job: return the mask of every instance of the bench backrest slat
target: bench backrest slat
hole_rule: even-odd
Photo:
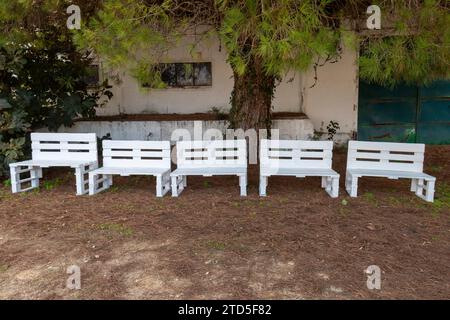
[[[353,141],[349,141],[348,150],[347,169],[366,169],[389,170],[393,170],[419,172],[423,172],[423,167],[425,144],[405,143],[377,142]]]
[[[313,141],[291,140],[272,140],[262,139],[260,142],[260,165],[264,168],[323,168],[327,169],[332,167],[332,159],[333,141]]]
[[[114,140],[103,140],[103,164],[105,167],[130,168],[163,168],[170,169],[171,164],[170,153],[170,141],[136,141]]]
[[[247,153],[246,140],[214,140],[210,141],[177,141],[177,167],[181,168],[221,167],[247,167]]]
[[[98,158],[97,151],[97,139],[95,133],[31,133],[32,157],[35,160],[80,160],[88,162],[97,162]]]

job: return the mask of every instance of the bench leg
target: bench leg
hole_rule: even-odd
[[[81,195],[88,194],[89,192],[89,177],[85,176],[91,171],[98,168],[98,164],[94,163],[93,164],[85,165],[75,168],[76,186],[77,191],[76,195]]]
[[[327,179],[327,177],[322,177],[321,180],[321,187],[325,189],[326,188],[328,184]]]
[[[40,173],[39,173],[39,169],[43,170],[39,167],[34,167],[30,172],[31,183],[31,187],[34,188],[38,188],[39,186],[39,175],[41,174],[42,176],[42,172]]]
[[[37,167],[36,169],[38,173],[38,177],[40,180],[43,176],[43,172],[41,167]]]
[[[101,175],[101,178],[99,179],[97,174],[93,172],[89,172],[88,174],[89,176],[88,180],[89,186],[89,195],[93,195],[105,190],[112,186],[113,181],[112,179],[112,175]],[[100,189],[99,186],[100,183],[102,183],[102,187]]]
[[[93,195],[97,193],[97,187],[96,189],[97,184],[96,182],[97,178],[97,175],[93,173],[89,173],[88,176],[89,176],[88,181],[89,179],[89,195]]]
[[[347,173],[346,176],[345,187],[346,185],[346,190],[351,197],[357,197],[358,181],[358,177],[352,175]]]
[[[159,197],[163,197],[166,193],[170,191],[171,187],[170,171],[166,173],[161,175],[157,175],[156,178],[156,196]]]
[[[172,197],[177,197],[178,195],[178,189],[177,180],[177,176],[173,176],[171,177],[171,181],[172,187],[171,185],[172,193]]]
[[[184,190],[184,186],[185,176],[171,176],[171,181],[172,197],[178,197],[179,194]]]
[[[435,180],[414,179],[412,180],[416,180],[416,187],[415,194],[420,198],[428,202],[433,202],[434,200],[435,186]],[[424,193],[425,190],[425,195]]]
[[[76,186],[76,195],[83,195],[85,190],[84,189],[84,168],[80,167],[76,167],[78,168],[75,168]]]
[[[331,177],[322,177],[322,186],[324,179],[326,184],[325,191],[333,198],[337,198],[339,194],[339,176],[335,176]]]
[[[162,179],[162,175],[157,175],[156,178],[156,196],[158,197],[162,197],[163,195],[163,190]]]
[[[333,196],[331,197],[336,198],[339,196],[339,181],[340,177],[338,176],[339,177],[334,177],[333,180]]]
[[[11,165],[10,170],[10,175],[11,183],[12,193],[16,193],[19,192],[20,188],[20,183],[19,185],[18,180],[20,180],[19,174],[16,173],[17,169],[17,167],[12,167]]]
[[[434,202],[435,184],[435,180],[427,180],[425,199],[428,202]]]
[[[247,196],[247,175],[241,175],[243,176],[239,176],[240,194],[242,196]]]
[[[170,191],[171,187],[170,175],[170,171],[166,173],[161,175],[157,175],[156,178],[156,196],[159,197],[163,197],[166,193]]]
[[[411,179],[411,187],[410,191],[412,192],[416,192],[417,191],[418,179]]]
[[[183,176],[183,187],[186,187],[187,185],[187,176]]]
[[[39,179],[42,174],[42,170],[40,167],[32,166],[10,166],[10,174],[12,193],[22,192],[37,188],[39,187]],[[30,176],[27,178],[21,178],[21,174],[29,172]],[[26,188],[23,187],[23,183],[30,182],[30,186]]]
[[[417,182],[415,194],[419,197],[423,196],[424,184],[424,179],[417,179]]]
[[[112,186],[113,184],[113,175],[109,174],[110,175],[104,175],[105,179],[106,177],[105,181],[105,185],[106,183],[108,188]]]
[[[266,196],[266,191],[268,183],[268,176],[264,176],[260,175],[260,179],[259,192],[260,196]]]

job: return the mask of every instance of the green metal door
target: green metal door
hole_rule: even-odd
[[[419,88],[418,107],[417,138],[417,142],[420,142],[430,144],[450,144],[450,81],[439,81],[428,87]]]
[[[360,81],[359,94],[358,123],[358,139],[368,141],[416,142],[421,142],[429,144],[450,144],[450,81],[438,81],[427,87],[403,86],[398,86],[392,89],[366,83]]]

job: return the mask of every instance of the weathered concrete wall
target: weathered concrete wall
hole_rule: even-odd
[[[110,134],[111,138],[117,140],[171,140],[175,130],[180,129],[185,129],[189,134],[191,139],[201,139],[207,130],[212,129],[216,129],[225,134],[228,126],[227,121],[114,121],[110,122],[106,121],[79,121],[71,128],[61,127],[60,132],[88,132],[96,133],[99,138]],[[279,135],[281,139],[311,139],[314,133],[312,122],[307,119],[282,119],[273,121],[273,129],[279,129]],[[194,126],[201,129],[201,137],[194,133]]]

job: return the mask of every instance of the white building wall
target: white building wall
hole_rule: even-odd
[[[225,49],[220,50],[220,44],[216,39],[205,43],[200,43],[194,55],[190,54],[185,44],[181,44],[178,48],[170,52],[165,62],[212,62],[212,87],[186,88],[146,89],[139,86],[138,82],[128,74],[122,72],[121,83],[113,87],[114,98],[106,106],[97,111],[97,115],[116,115],[120,113],[130,114],[169,113],[185,114],[211,111],[214,106],[225,112],[230,108],[230,97],[233,85],[232,71],[226,60]],[[326,127],[331,120],[339,122],[341,132],[347,137],[357,129],[358,72],[356,51],[350,50],[344,50],[342,57],[337,63],[329,63],[317,69],[318,81],[314,87],[310,88],[314,83],[314,74],[313,69],[303,74],[292,72],[286,75],[283,81],[276,89],[274,104],[274,112],[303,112],[311,119],[316,131],[326,132]]]
[[[302,110],[312,121],[316,131],[326,132],[326,128],[330,121],[337,121],[341,127],[339,132],[349,134],[357,130],[358,83],[358,76],[357,53],[353,50],[347,49],[343,51],[341,59],[335,63],[329,63],[317,69],[318,80],[315,86],[311,88],[314,83],[314,71],[311,70],[305,74],[302,90],[303,94],[303,103]]]
[[[170,52],[166,62],[212,62],[212,87],[149,89],[141,87],[135,79],[125,72],[120,74],[121,84],[115,84],[112,90],[114,96],[107,106],[98,110],[97,115],[115,115],[119,113],[134,114],[163,113],[176,113],[183,114],[208,112],[214,107],[227,111],[230,107],[230,97],[233,86],[232,70],[226,60],[226,54],[224,49],[220,50],[220,43],[217,40],[203,43],[198,46],[194,55],[189,52],[187,46],[181,45],[176,49]],[[299,73],[292,72],[286,75],[285,80],[277,87],[274,103],[274,111],[300,112],[301,100],[299,88],[301,87],[301,77]]]

